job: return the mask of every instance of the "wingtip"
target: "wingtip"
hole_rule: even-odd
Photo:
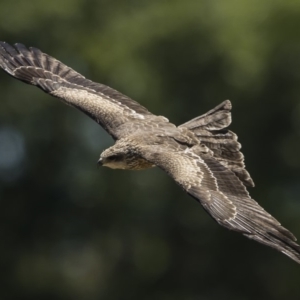
[[[229,112],[232,108],[232,104],[230,100],[228,99],[224,101],[223,104],[224,109],[229,110]]]
[[[0,41],[0,45],[3,45],[8,44],[8,43],[4,41]]]
[[[0,41],[0,49],[3,51],[5,51],[5,49],[8,44],[8,43],[4,41]]]

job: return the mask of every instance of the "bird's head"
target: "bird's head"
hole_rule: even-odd
[[[125,145],[121,145],[117,142],[115,145],[109,148],[102,152],[99,159],[97,165],[102,166],[108,167],[114,169],[127,169],[126,164],[126,158],[125,158],[127,153],[126,149],[127,149]]]
[[[118,140],[116,144],[102,152],[98,161],[98,166],[103,166],[108,167],[114,169],[139,170],[145,169],[153,166],[154,165],[141,157],[131,143],[126,142],[128,141]]]

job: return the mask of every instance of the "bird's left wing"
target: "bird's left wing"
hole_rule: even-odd
[[[109,87],[89,80],[69,67],[52,57],[35,48],[27,48],[21,44],[15,44],[14,47],[5,42],[0,42],[0,67],[10,75],[24,82],[38,87],[51,95],[59,98],[64,102],[79,109],[96,121],[116,139],[120,138],[117,128],[121,125],[127,122],[131,122],[138,119],[141,120],[147,116],[152,114],[144,107],[128,97]]]
[[[201,203],[205,210],[221,225],[227,228],[241,233],[247,237],[274,248],[300,263],[300,247],[296,242],[296,238],[275,219],[252,199],[243,184],[237,176],[214,158],[208,154],[195,154],[192,150],[182,151],[171,150],[164,147],[154,146],[143,146],[139,151],[141,156],[153,163],[165,171],[189,194]]]

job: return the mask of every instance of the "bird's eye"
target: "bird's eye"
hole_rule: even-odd
[[[117,155],[113,155],[108,158],[111,160],[117,160],[118,158],[118,156]]]

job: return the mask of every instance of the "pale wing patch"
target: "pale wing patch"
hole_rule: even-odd
[[[71,83],[66,80],[60,76],[53,73],[53,72],[45,70],[41,68],[29,66],[22,66],[15,69],[11,74],[14,75],[18,70],[23,69],[32,69],[37,71],[40,70],[44,73],[46,77],[48,73],[50,78],[42,78],[38,78],[39,74],[36,74],[37,77],[32,78],[32,84],[38,83],[43,88],[43,82],[52,82],[55,87],[56,82],[58,85],[58,89],[53,90],[50,94],[59,97],[64,93],[63,90],[66,89],[70,91],[73,90],[77,93],[82,92],[82,93],[90,91],[92,94],[99,95],[99,98],[108,100],[113,103],[123,108],[123,111],[127,112],[128,116],[139,119],[144,119],[145,117],[122,103],[103,93],[95,90],[89,87],[84,87],[84,88],[80,85],[73,82]],[[66,86],[59,86],[62,82],[66,84]],[[80,76],[84,79],[86,77]],[[91,99],[88,96],[87,99]],[[66,102],[70,105],[71,103]]]
[[[145,147],[142,156],[149,160],[167,172],[180,186],[201,203],[206,210],[220,223],[225,221],[234,219],[237,213],[236,208],[232,201],[223,193],[219,189],[217,181],[210,169],[207,166],[202,158],[194,153],[188,148],[180,152],[173,151],[163,152],[159,148],[156,153],[150,153],[154,150],[153,148]]]
[[[51,91],[51,95],[61,98],[66,104],[73,106],[78,108],[89,115],[94,116],[94,119],[106,129],[110,134],[117,127],[127,121],[127,117],[140,118],[145,118],[143,116],[134,112],[134,111],[123,105],[120,105],[114,101],[108,100],[106,96],[102,96],[98,94],[88,92],[87,90],[78,89],[62,87],[60,87],[52,92]]]
[[[213,173],[202,158],[194,153],[192,149],[184,150],[197,164],[198,169],[202,170],[203,177],[201,182],[186,190],[194,197],[198,199],[206,210],[215,218],[217,222],[221,223],[225,221],[229,221],[234,219],[237,214],[237,208],[229,198],[220,189],[216,178]],[[205,193],[203,196],[203,191]]]
[[[90,93],[98,95],[100,99],[105,99],[122,108],[119,112],[123,112],[128,118],[141,120],[145,119],[144,115],[152,115],[147,109],[128,97],[102,84],[98,84],[91,81],[72,69],[68,67],[56,59],[46,54],[42,53],[39,49],[33,48],[27,49],[23,44],[15,44],[14,47],[4,42],[0,42],[0,66],[7,72],[18,79],[39,87],[46,92],[61,98],[64,93],[63,89],[74,89],[83,96],[83,89]],[[88,107],[82,107],[80,103],[94,107],[94,103],[89,104],[85,101],[80,102],[76,100],[72,105],[71,100],[74,101],[75,97],[72,96],[72,99],[66,99],[68,104],[75,106],[88,114],[94,119],[98,119],[100,124],[106,126],[102,120],[101,115],[96,116]]]

